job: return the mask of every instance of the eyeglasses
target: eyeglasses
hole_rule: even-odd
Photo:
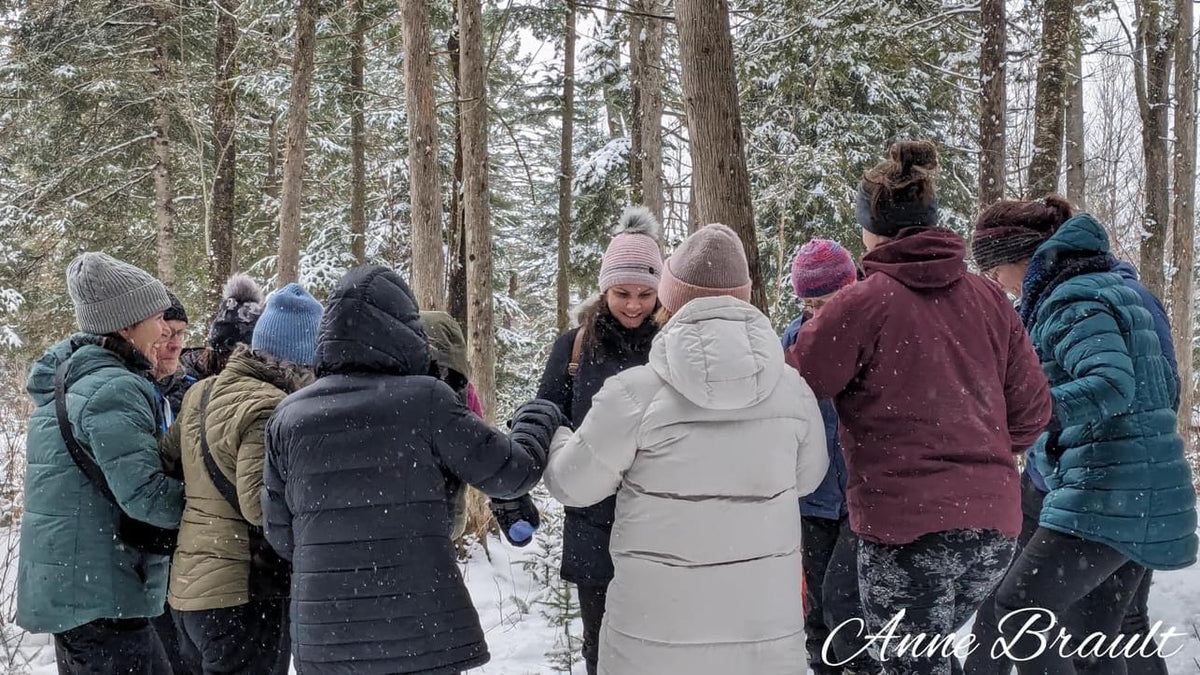
[[[177,340],[181,341],[183,337],[186,332],[186,329],[176,329],[168,332],[165,337],[167,342],[175,341]]]

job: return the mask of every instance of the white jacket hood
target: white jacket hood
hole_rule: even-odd
[[[752,305],[729,296],[693,299],[680,309],[654,339],[649,364],[658,375],[692,403],[705,409],[730,410],[752,406],[766,399],[775,390],[785,366],[783,349],[766,316]]]

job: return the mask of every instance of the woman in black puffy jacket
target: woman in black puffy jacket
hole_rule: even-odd
[[[555,404],[535,400],[517,412],[510,436],[492,429],[465,407],[449,386],[430,376],[430,357],[416,302],[404,281],[389,269],[372,266],[350,270],[330,298],[319,332],[316,353],[317,382],[282,401],[267,426],[263,503],[266,537],[279,553],[292,561],[291,616],[294,660],[300,673],[455,673],[485,664],[490,659],[479,619],[460,574],[451,537],[450,487],[463,480],[493,497],[510,499],[522,496],[540,480],[551,435],[565,420]]]

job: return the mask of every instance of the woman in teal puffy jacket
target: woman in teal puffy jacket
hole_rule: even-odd
[[[1138,296],[1113,272],[1106,230],[1087,214],[1067,218],[1070,206],[1053,197],[1037,203],[1063,212],[1063,218],[1046,220],[1022,216],[1031,203],[1003,202],[982,215],[973,247],[977,264],[1010,292],[1021,297],[1020,311],[1052,388],[1055,412],[1049,427],[1031,450],[1030,457],[1048,487],[1038,526],[996,592],[997,616],[1035,608],[1051,611],[1077,642],[1095,631],[1115,638],[1126,609],[1147,569],[1174,570],[1194,564],[1197,553],[1195,493],[1172,405],[1174,379],[1154,329],[1153,318]],[[1041,638],[1029,630],[1017,636],[1032,614],[1027,611],[999,624],[1010,645],[1019,673],[1074,673],[1077,664],[1054,648],[1043,649]],[[1087,664],[1097,672],[1125,672],[1124,660],[1102,657]],[[1043,614],[1033,628],[1045,628],[1051,617]]]
[[[66,277],[80,332],[49,348],[31,370],[27,389],[36,406],[27,434],[27,468],[18,571],[16,623],[28,631],[53,634],[59,673],[170,674],[164,650],[148,619],[163,613],[169,556],[146,551],[148,540],[121,526],[123,519],[167,530],[178,528],[183,502],[182,483],[164,473],[158,449],[158,396],[150,376],[164,330],[163,313],[171,304],[164,286],[144,271],[100,253],[85,253],[70,264]],[[77,463],[61,433],[55,404],[56,376],[60,371],[65,389],[65,418],[90,470],[97,468],[107,485],[107,494]]]

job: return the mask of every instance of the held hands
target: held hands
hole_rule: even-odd
[[[537,508],[529,494],[514,500],[507,500],[491,499],[490,508],[497,521],[503,534],[510,544],[517,547],[524,547],[532,541],[533,535],[540,525],[540,518]]]

